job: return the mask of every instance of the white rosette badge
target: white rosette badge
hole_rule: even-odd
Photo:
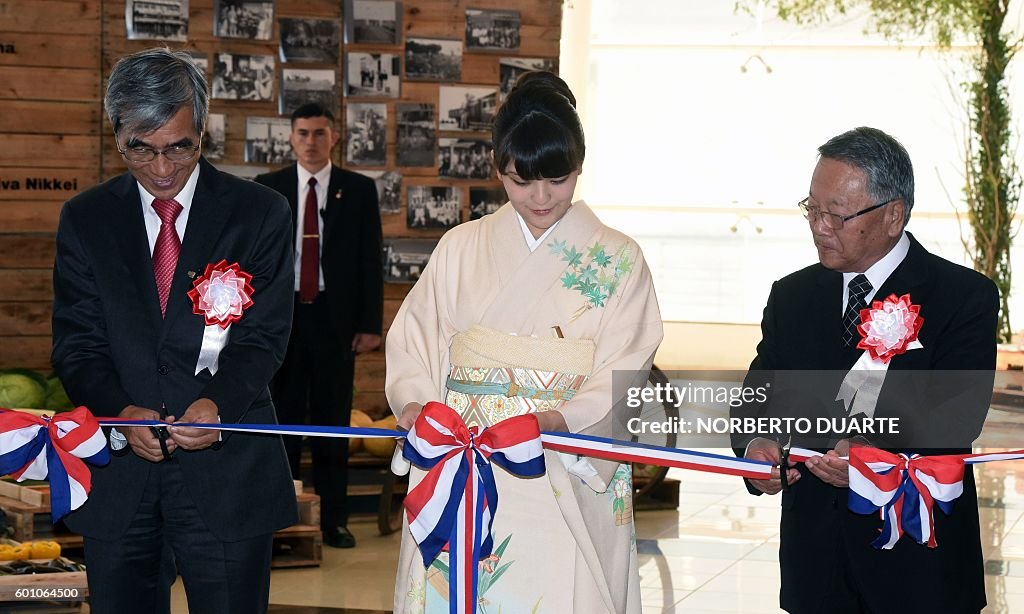
[[[842,400],[850,416],[862,413],[869,418],[873,417],[880,392],[891,359],[910,350],[923,348],[918,336],[924,320],[919,314],[920,306],[912,304],[909,293],[899,297],[893,294],[882,301],[873,301],[872,307],[861,310],[861,323],[856,327],[861,336],[856,348],[865,350],[843,380],[836,400]]]
[[[253,277],[242,270],[237,262],[229,265],[225,259],[215,264],[208,264],[204,274],[194,281],[193,288],[187,293],[193,304],[193,313],[203,316],[206,325],[195,372],[197,376],[205,367],[212,375],[217,373],[219,353],[226,344],[231,324],[241,319],[244,311],[253,304],[251,297],[253,289],[249,283]]]

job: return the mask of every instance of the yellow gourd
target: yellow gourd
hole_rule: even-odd
[[[369,453],[375,456],[386,458],[391,456],[396,446],[396,439],[388,438],[373,438],[364,440],[364,446]],[[394,430],[397,422],[396,416],[390,415],[382,419],[374,422],[370,426],[377,428]]]
[[[29,543],[31,547],[31,558],[36,559],[53,559],[61,556],[61,547],[56,541],[34,541]]]
[[[14,560],[14,547],[10,545],[4,544],[0,546],[0,561],[9,561]]]
[[[350,423],[352,427],[359,427],[363,428],[370,427],[373,422],[372,418],[364,412],[358,409],[353,409],[352,411]]]

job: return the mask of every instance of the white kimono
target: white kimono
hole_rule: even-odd
[[[442,401],[457,410],[468,424],[489,425],[522,412],[561,410],[570,431],[612,437],[613,419],[621,425],[629,417],[622,398],[612,398],[612,371],[632,371],[635,383],[642,385],[664,332],[650,273],[634,240],[603,225],[583,202],[576,202],[537,250],[529,251],[514,210],[508,203],[492,215],[455,227],[442,238],[424,272],[401,307],[387,336],[386,392],[390,406],[399,412],[410,402]],[[546,451],[547,478],[522,479],[495,468],[500,502],[493,526],[495,554],[481,564],[478,613],[640,613],[640,596],[631,505],[632,484],[629,466]],[[447,612],[447,553],[426,569],[408,529],[404,526],[395,597],[395,614]],[[411,487],[423,474],[413,469]]]

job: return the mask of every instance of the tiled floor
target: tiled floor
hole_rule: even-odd
[[[643,607],[645,613],[778,613],[778,545],[779,497],[751,497],[737,478],[674,469],[670,475],[681,481],[679,510],[636,513]],[[398,535],[378,537],[375,524],[368,522],[350,525],[360,544],[353,551],[325,548],[322,568],[274,571],[272,578],[271,603],[283,606],[310,606],[310,609],[274,609],[281,614],[327,613],[374,614],[378,611],[390,611],[399,543]],[[1024,611],[1024,461],[985,464],[976,469],[982,504],[982,530],[987,566],[988,614]],[[1011,434],[1024,434],[1024,415],[1010,415],[993,411],[989,418]],[[176,586],[174,613],[187,612],[180,586]],[[1024,437],[1016,436],[1017,447],[1024,447]]]

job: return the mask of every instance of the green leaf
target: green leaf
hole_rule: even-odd
[[[510,533],[494,551],[494,554],[500,558],[503,554],[507,546],[510,541],[512,535]]]
[[[565,249],[565,240],[561,241],[553,241],[548,244],[549,249],[551,253],[557,255],[562,254]]]
[[[569,289],[573,288],[578,282],[578,278],[576,274],[572,273],[571,271],[567,271],[560,280],[564,288]]]
[[[490,580],[490,585],[494,584],[515,561],[509,561],[496,569]]]
[[[563,251],[563,260],[573,267],[579,266],[582,260],[583,253],[576,251],[575,245],[569,249]]]

